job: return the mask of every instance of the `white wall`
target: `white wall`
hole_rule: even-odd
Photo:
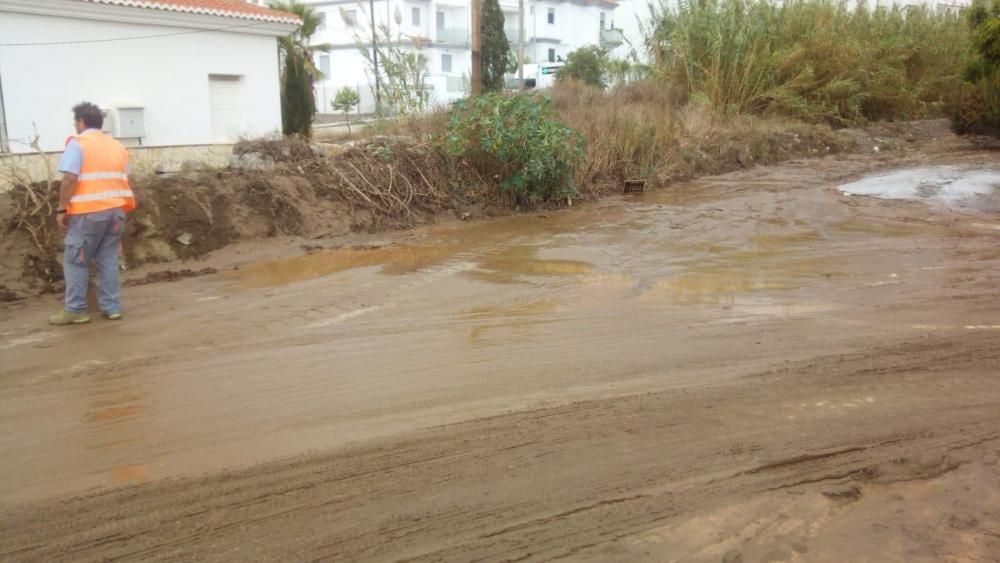
[[[615,26],[622,30],[626,43],[615,49],[611,55],[615,58],[627,58],[633,48],[640,62],[649,62],[650,58],[645,45],[645,38],[642,27],[648,27],[651,19],[649,4],[650,0],[619,0],[619,5],[614,12],[614,18]],[[668,0],[662,5],[676,6],[676,2]],[[656,5],[660,5],[661,0],[652,0]]]
[[[208,74],[243,75],[245,98],[245,135],[254,136],[281,130],[277,47],[275,37],[214,31],[178,36],[115,42],[48,46],[0,47],[0,72],[11,151],[26,152],[33,150],[17,140],[28,141],[33,135],[33,123],[37,125],[44,151],[62,150],[66,136],[74,134],[71,107],[84,99],[104,107],[123,105],[144,107],[146,136],[141,144],[156,146],[203,144],[220,141],[212,137],[209,113]],[[186,31],[181,28],[0,12],[0,34],[3,43],[68,41],[174,33]],[[242,20],[226,19],[234,25]]]

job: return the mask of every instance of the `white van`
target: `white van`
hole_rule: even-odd
[[[542,89],[554,86],[558,69],[565,65],[563,62],[546,62],[537,64],[525,64],[523,72],[525,89]],[[513,75],[509,75],[505,82],[509,90],[517,90],[517,75],[515,72]]]

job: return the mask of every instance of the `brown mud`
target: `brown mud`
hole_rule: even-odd
[[[425,131],[416,137],[382,136],[346,145],[313,145],[297,140],[260,140],[240,142],[234,149],[234,166],[225,170],[186,168],[165,174],[131,179],[140,205],[127,224],[124,262],[130,267],[190,260],[240,241],[261,241],[275,237],[294,236],[312,239],[396,230],[457,219],[464,220],[500,216],[522,211],[498,186],[497,178],[483,176],[469,163],[446,158]],[[671,153],[659,155],[657,171],[645,170],[651,188],[687,178],[777,162],[793,157],[870,150],[872,146],[897,147],[911,139],[929,140],[947,133],[942,121],[903,123],[887,134],[880,129],[836,132],[824,127],[781,123],[735,130],[716,124],[711,137],[680,138],[671,144]],[[20,185],[0,197],[0,228],[6,233],[0,244],[0,301],[11,301],[35,294],[61,291],[61,230],[54,223],[58,184]],[[622,182],[638,173],[638,163],[621,162],[600,173],[583,166],[577,175],[578,198],[592,201],[621,190]],[[562,206],[565,202],[549,202],[548,206]]]
[[[937,561],[995,562],[1000,549],[1000,219],[994,211],[841,194],[837,187],[875,172],[934,165],[976,170],[998,167],[997,154],[949,137],[908,144],[906,150],[801,160],[682,183],[641,195],[607,199],[580,207],[471,223],[451,222],[393,234],[346,236],[303,243],[295,238],[233,245],[185,266],[194,271],[211,266],[220,273],[128,288],[126,319],[59,330],[41,324],[58,300],[53,296],[24,300],[0,309],[0,495],[4,536],[0,558],[12,561],[147,560],[245,561],[250,560]]]

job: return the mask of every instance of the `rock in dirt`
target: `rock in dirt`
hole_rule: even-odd
[[[15,292],[8,289],[4,286],[0,286],[0,302],[11,302],[19,300],[23,298]]]
[[[271,170],[275,167],[275,162],[269,157],[261,153],[250,152],[242,154],[235,154],[230,157],[230,165],[233,169],[254,171]]]
[[[825,487],[821,490],[822,494],[827,497],[836,500],[856,500],[861,497],[862,493],[861,489],[857,485],[851,484],[839,484]]]
[[[158,175],[171,174],[177,174],[183,170],[183,164],[178,161],[164,161],[156,164],[154,168],[154,173]]]
[[[175,238],[181,245],[189,246],[193,243],[193,235],[189,233],[185,232]]]
[[[968,530],[977,527],[979,523],[977,518],[967,513],[958,513],[956,514],[951,514],[948,518],[948,526],[953,529],[958,530]]]
[[[742,553],[737,550],[730,550],[724,555],[722,559],[722,563],[742,563],[744,559]]]

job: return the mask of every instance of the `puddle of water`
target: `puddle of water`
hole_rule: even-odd
[[[798,287],[769,273],[749,270],[729,270],[715,269],[684,274],[656,282],[652,292],[668,296],[674,304],[734,303],[737,294],[745,294],[761,290],[792,289]],[[645,295],[651,295],[648,291]]]
[[[704,203],[724,198],[724,192],[718,188],[724,184],[702,181],[691,181],[672,184],[663,188],[628,197],[633,197],[644,203],[650,204],[677,205],[687,205]]]
[[[759,248],[771,251],[779,251],[784,250],[788,247],[794,245],[817,241],[821,239],[820,233],[814,229],[804,231],[776,234],[757,235],[752,237],[751,241]]]
[[[821,303],[779,303],[768,300],[746,300],[738,299],[730,306],[735,311],[750,315],[758,315],[780,317],[789,317],[802,315],[828,312],[836,309],[836,305]]]
[[[534,336],[536,328],[540,325],[552,323],[558,321],[536,318],[516,318],[501,322],[496,322],[469,328],[467,338],[468,344],[474,347],[482,347],[509,343],[515,340],[524,340]]]
[[[508,342],[512,339],[523,339],[531,336],[538,325],[556,322],[552,319],[547,319],[543,316],[553,312],[559,307],[555,300],[544,299],[517,303],[479,307],[460,312],[455,316],[460,319],[474,323],[468,330],[467,339],[470,345],[479,346]]]
[[[236,280],[234,289],[255,289],[287,285],[295,282],[322,277],[357,268],[376,266],[382,266],[381,274],[401,275],[439,264],[454,256],[461,249],[456,245],[445,244],[429,246],[389,246],[371,249],[356,250],[344,249],[328,250],[290,258],[252,263],[231,274]]]
[[[839,187],[841,191],[849,195],[865,195],[885,199],[909,199],[941,203],[952,206],[961,206],[970,202],[978,197],[989,196],[1000,190],[1000,171],[992,170],[970,170],[952,166],[936,166],[901,170],[869,177]]]
[[[542,259],[537,256],[539,248],[535,246],[513,246],[498,254],[487,257],[478,262],[478,269],[462,273],[472,278],[493,283],[516,283],[525,277],[556,276],[570,276],[590,273],[594,268],[591,263],[577,260],[555,259]]]
[[[479,320],[544,314],[554,311],[557,305],[556,301],[548,299],[515,303],[506,305],[498,305],[479,307],[474,308],[463,311],[457,314],[458,317],[465,320]]]

